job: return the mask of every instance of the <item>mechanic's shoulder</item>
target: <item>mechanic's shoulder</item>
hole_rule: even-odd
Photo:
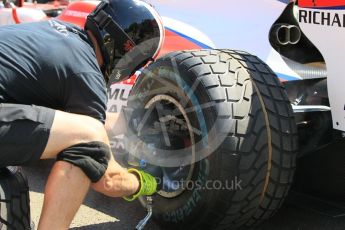
[[[76,25],[69,22],[63,21],[57,18],[51,18],[48,20],[49,24],[54,23],[66,26],[67,27],[75,29],[79,31],[83,31],[80,27],[76,26]]]
[[[91,81],[99,82],[103,84],[106,84],[103,74],[101,72],[93,71],[84,71],[80,72],[75,72],[70,75],[70,77],[84,80]]]
[[[102,73],[97,71],[92,70],[88,70],[86,71],[82,71],[74,72],[70,75],[77,77],[83,77],[94,76],[98,76],[103,78],[103,77]]]

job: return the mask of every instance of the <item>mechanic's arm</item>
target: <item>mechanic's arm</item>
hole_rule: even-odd
[[[122,113],[107,112],[106,115],[105,126],[107,133],[110,133],[115,136],[123,134],[125,134],[127,130],[126,121]]]
[[[120,122],[121,120],[119,114],[115,113],[109,115],[109,120],[106,119],[106,94],[104,82],[102,78],[96,74],[88,73],[79,73],[67,83],[64,95],[65,97],[65,105],[66,111],[90,117],[98,121],[94,121],[102,127],[99,131],[95,129],[90,132],[96,132],[96,136],[101,135],[104,139],[99,141],[107,146],[107,148],[96,148],[107,156],[110,156],[107,169],[99,173],[104,173],[102,177],[96,183],[92,183],[91,186],[94,190],[110,197],[119,197],[128,196],[135,193],[138,189],[140,184],[136,176],[132,173],[128,173],[126,169],[121,167],[114,159],[110,149],[109,141],[103,122],[109,122],[105,125],[110,128],[114,127],[113,130],[117,132],[122,129],[120,124],[125,124],[125,122]],[[102,167],[98,167],[99,163],[104,164],[104,160],[101,162],[93,161],[93,162],[97,169],[102,169]],[[90,122],[86,121],[84,125],[88,126]],[[109,152],[103,151],[104,149],[109,150]]]

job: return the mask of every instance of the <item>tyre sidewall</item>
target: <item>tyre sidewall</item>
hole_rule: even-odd
[[[221,148],[216,148],[211,154],[196,163],[193,174],[191,183],[185,185],[186,190],[180,195],[172,199],[156,195],[154,199],[154,214],[155,218],[164,228],[183,229],[190,228],[199,229],[203,226],[203,222],[208,224],[217,222],[216,218],[211,221],[207,219],[196,223],[195,220],[197,218],[202,220],[201,216],[206,215],[210,207],[217,205],[211,201],[220,196],[232,197],[232,192],[228,190],[233,188],[229,186],[224,189],[217,189],[221,186],[225,186],[220,174]],[[140,76],[131,93],[128,105],[136,108],[144,106],[153,96],[162,94],[171,96],[178,101],[188,100],[190,106],[197,107],[212,102],[202,85],[198,84],[191,94],[190,88],[195,87],[195,82],[197,78],[193,73],[180,67],[178,75],[173,69],[172,62],[168,59],[163,59],[152,65]],[[191,117],[191,121],[194,128],[201,129],[200,126],[205,126],[207,130],[202,130],[208,135],[199,138],[217,137],[213,128],[217,117],[215,110],[211,107],[202,108],[200,114]],[[233,173],[226,179],[229,180],[236,177],[236,170],[228,169]],[[213,140],[206,140],[204,148],[207,148]]]

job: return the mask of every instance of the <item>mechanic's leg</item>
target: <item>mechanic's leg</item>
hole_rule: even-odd
[[[83,201],[88,190],[89,189],[90,181],[80,169],[69,163],[61,161],[59,161],[54,164],[48,179],[45,190],[44,203],[38,227],[39,230],[43,230],[47,229],[54,230],[63,230],[68,229],[75,215]]]
[[[81,204],[90,185],[90,180],[86,176],[81,169],[68,163],[63,161],[58,161],[53,167],[46,186],[44,206],[39,225],[39,229],[67,229],[69,226],[76,212]],[[90,117],[56,111],[54,121],[51,130],[49,139],[45,150],[41,158],[43,159],[56,157],[62,151],[71,146],[81,143],[88,143],[93,141],[97,141],[109,144],[109,142],[104,127],[100,122]],[[107,172],[99,182],[94,185],[98,191],[110,196],[121,196],[130,195],[136,192],[139,187],[138,179],[132,174],[128,173],[122,168],[112,159],[109,164]]]
[[[99,141],[109,145],[109,142],[107,134],[103,124],[91,117],[61,112],[57,111],[46,149],[41,158],[53,158],[63,150],[75,144],[93,141]],[[92,185],[92,188],[99,192],[112,197],[119,197],[131,195],[137,191],[139,183],[136,177],[123,168],[114,160],[113,156],[111,156],[107,171],[100,181]],[[67,131],[65,127],[70,127]]]

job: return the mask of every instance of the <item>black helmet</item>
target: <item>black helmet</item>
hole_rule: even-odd
[[[103,73],[108,81],[112,83],[124,80],[129,77],[137,70],[145,65],[149,61],[157,56],[164,40],[164,31],[160,16],[151,5],[141,0],[106,0],[101,2],[91,14],[87,18],[85,30],[90,30],[96,38],[101,50],[104,62],[102,69]]]

